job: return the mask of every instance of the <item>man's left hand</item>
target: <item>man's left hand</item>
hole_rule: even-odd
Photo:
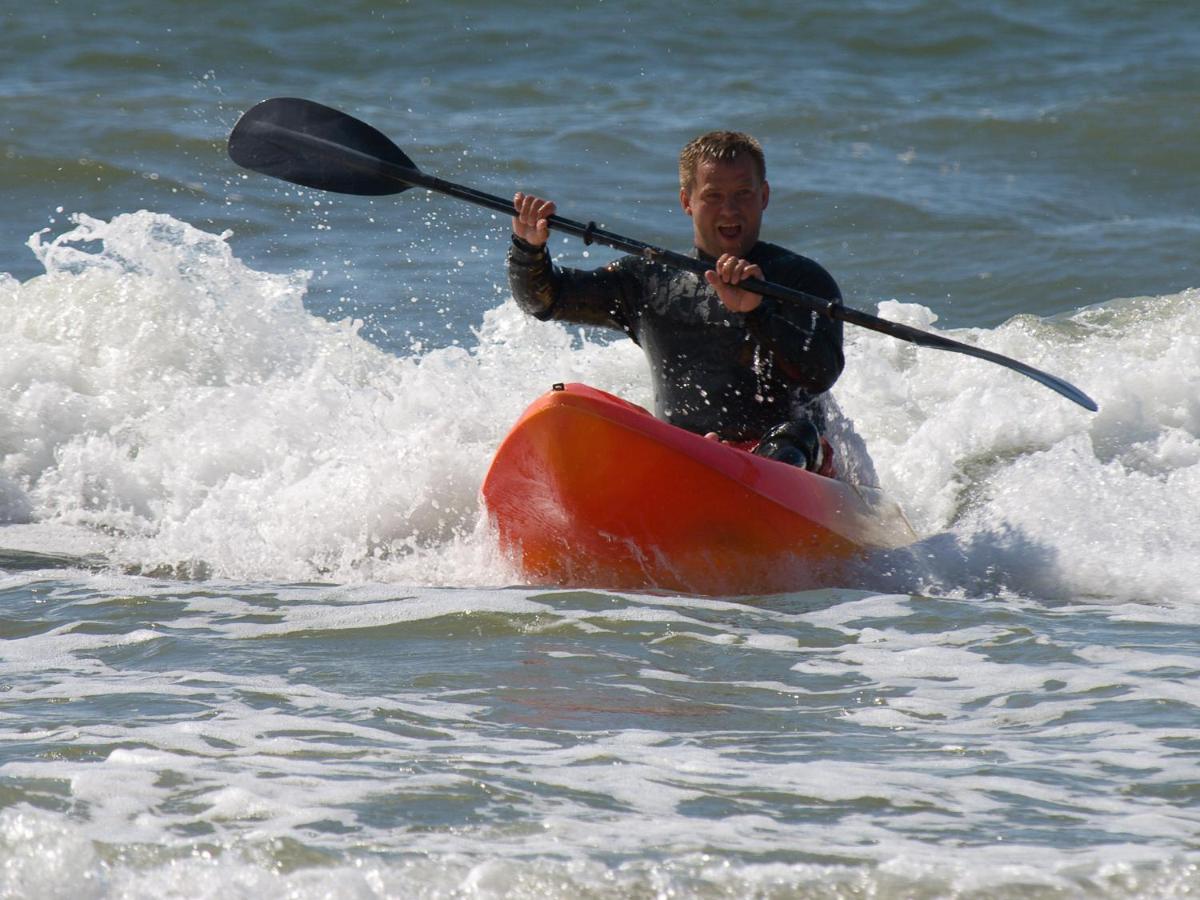
[[[717,259],[714,268],[705,272],[705,279],[715,290],[723,304],[732,312],[747,313],[758,307],[762,299],[761,295],[736,287],[739,282],[749,278],[763,279],[763,273],[758,265],[729,254],[725,254]]]

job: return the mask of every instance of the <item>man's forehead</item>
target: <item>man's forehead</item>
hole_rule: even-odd
[[[697,180],[710,183],[720,182],[757,184],[759,181],[757,169],[752,159],[748,156],[740,156],[732,160],[724,160],[704,159],[699,162],[696,169]]]

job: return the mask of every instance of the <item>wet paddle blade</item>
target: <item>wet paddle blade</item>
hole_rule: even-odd
[[[231,133],[228,146],[230,157],[240,166],[302,186],[340,193],[374,196],[400,193],[410,187],[397,168],[417,171],[417,166],[386,136],[371,126],[333,108],[300,98],[274,98],[259,103],[244,114]]]

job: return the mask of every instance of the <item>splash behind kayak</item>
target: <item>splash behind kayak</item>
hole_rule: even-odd
[[[619,589],[657,589],[718,595],[779,592],[835,584],[842,565],[870,550],[907,544],[916,538],[898,508],[882,500],[877,491],[857,487],[719,443],[659,421],[642,408],[585,385],[567,383],[538,398],[524,413],[498,449],[481,491],[501,547],[529,583]]]

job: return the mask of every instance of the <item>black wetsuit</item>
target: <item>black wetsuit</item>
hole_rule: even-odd
[[[724,440],[753,440],[783,421],[808,418],[823,432],[824,412],[820,396],[832,386],[844,367],[841,323],[767,296],[755,310],[745,314],[730,312],[702,276],[629,255],[593,271],[554,267],[545,247],[537,248],[514,236],[508,259],[509,282],[515,299],[524,311],[542,320],[551,319],[622,330],[645,351],[653,376],[655,413],[659,418],[696,433],[716,432]],[[745,258],[761,267],[765,279],[839,303],[841,294],[835,281],[818,263],[761,240]],[[696,256],[707,262],[716,261],[697,249]]]

